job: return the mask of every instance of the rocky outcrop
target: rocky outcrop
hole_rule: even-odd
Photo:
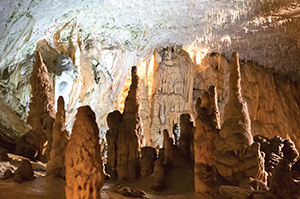
[[[179,149],[181,154],[188,159],[193,160],[194,160],[194,134],[195,128],[192,121],[191,120],[191,116],[188,114],[181,114],[180,117],[180,132],[179,145]]]
[[[66,131],[65,122],[65,117],[64,100],[62,96],[58,97],[57,110],[53,132],[53,138],[52,149],[50,155],[50,159],[47,164],[47,168],[46,173],[49,176],[53,176],[65,179],[65,167],[64,163],[65,159],[65,150],[68,143],[69,135],[70,134]]]
[[[137,68],[132,66],[131,76],[132,74],[132,83],[129,90],[128,95],[125,101],[124,113],[122,115],[119,111],[115,111],[109,114],[107,118],[107,121],[110,128],[108,132],[107,132],[108,150],[108,169],[113,173],[110,175],[116,175],[119,180],[133,180],[137,178],[139,174],[139,167],[140,169],[139,160],[140,146],[142,143],[142,136],[140,120],[139,111],[139,97]]]
[[[89,106],[84,106],[79,108],[76,116],[76,120],[74,124],[70,140],[67,146],[65,153],[66,181],[66,185],[65,190],[67,199],[80,198],[91,198],[100,199],[100,190],[103,185],[104,181],[104,175],[102,165],[102,161],[100,153],[99,134],[99,130],[95,121],[95,115]]]
[[[27,120],[28,124],[30,124],[35,134],[33,137],[36,136],[35,144],[38,151],[37,158],[41,158],[44,154],[46,159],[49,159],[51,149],[52,141],[52,133],[55,114],[54,104],[54,100],[52,84],[49,79],[47,68],[44,63],[40,53],[37,50],[35,58],[35,62],[30,81],[32,88],[32,96],[31,101],[29,106],[30,108],[29,114]]]
[[[184,113],[192,113],[193,80],[194,74],[194,65],[187,52],[179,48],[174,47],[162,50],[159,55],[160,61],[156,69],[155,67],[154,76],[153,89],[154,93],[152,97],[151,110],[152,113],[151,118],[151,138],[152,142],[151,146],[156,147],[162,147],[163,139],[162,133],[165,128],[170,132],[172,132],[173,125],[180,122],[180,115]],[[159,59],[157,55],[155,59]]]
[[[141,175],[142,177],[146,177],[152,174],[153,173],[154,163],[156,159],[156,152],[154,148],[150,147],[144,147],[142,148],[141,149],[141,156],[140,160],[141,168]]]
[[[203,94],[202,101],[200,97],[197,100],[195,110],[196,108],[197,115],[196,122],[195,120],[196,127],[194,139],[195,163],[194,172],[195,192],[203,194],[207,194],[211,197],[216,184],[216,173],[212,166],[213,163],[212,158],[213,153],[216,147],[214,144],[215,139],[217,139],[218,135],[217,129],[217,125],[214,119],[218,116],[212,114],[217,114],[211,110],[216,106],[216,101],[210,102],[211,97],[209,96],[210,94],[214,96],[216,95],[216,92],[210,93],[206,92]],[[215,89],[212,90],[215,91]]]
[[[28,181],[34,179],[34,174],[33,169],[31,164],[28,160],[24,159],[21,162],[20,166],[18,168],[14,173],[14,181],[19,183],[23,183],[24,181]]]

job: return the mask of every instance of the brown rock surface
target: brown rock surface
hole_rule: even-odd
[[[104,181],[104,175],[102,166],[102,162],[100,153],[99,134],[99,130],[95,121],[95,115],[89,106],[84,106],[79,108],[76,116],[76,120],[74,124],[70,140],[67,146],[65,154],[66,180],[66,199],[81,198],[89,198],[100,199],[100,190],[103,185]]]
[[[156,159],[156,152],[154,148],[150,147],[144,147],[142,148],[141,149],[141,162],[140,160],[141,166],[141,176],[144,177],[151,175],[153,171],[154,165],[154,163]]]
[[[34,179],[34,174],[33,169],[31,164],[28,160],[24,159],[21,162],[20,166],[18,168],[14,173],[14,180],[19,183],[21,183],[25,181],[28,181]]]
[[[31,101],[29,105],[30,109],[27,121],[31,126],[33,131],[35,131],[37,136],[36,140],[35,145],[38,150],[37,158],[39,158],[45,154],[47,160],[49,158],[51,149],[52,141],[52,133],[55,114],[54,103],[53,88],[48,75],[47,68],[43,62],[41,55],[37,50],[35,58],[35,62],[30,80],[32,88],[32,96]]]
[[[180,119],[180,132],[179,145],[180,153],[187,158],[194,160],[194,134],[195,128],[192,121],[191,120],[191,116],[188,114],[181,114]]]
[[[52,149],[50,155],[50,161],[48,161],[47,166],[46,174],[49,176],[53,176],[63,178],[65,178],[65,167],[64,163],[65,159],[65,150],[68,143],[69,135],[70,134],[66,131],[65,122],[65,117],[64,100],[62,96],[58,97],[57,110],[53,132],[53,138]]]

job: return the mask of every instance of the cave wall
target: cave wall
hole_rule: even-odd
[[[295,143],[299,149],[300,143],[300,113],[299,104],[300,100],[299,96],[300,92],[298,84],[287,77],[275,73],[253,62],[241,62],[241,82],[243,99],[247,102],[249,113],[251,120],[251,127],[253,135],[259,134],[271,138],[276,135],[286,138],[288,135]],[[228,100],[228,75],[229,63],[223,55],[215,54],[211,54],[204,59],[201,64],[197,66],[194,84],[194,100],[203,94],[205,90],[209,88],[209,86],[214,85],[217,87],[218,103],[221,115],[221,124],[223,121],[224,107]]]

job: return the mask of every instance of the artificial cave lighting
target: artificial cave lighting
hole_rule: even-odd
[[[41,0],[37,1],[23,0],[0,0],[0,9],[0,198],[48,199],[101,198],[159,198],[189,199],[208,198],[253,198],[286,199],[300,197],[300,162],[299,158],[300,142],[300,0],[193,0],[166,0],[103,0],[99,1],[85,0]]]

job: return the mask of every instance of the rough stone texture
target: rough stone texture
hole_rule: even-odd
[[[144,177],[151,175],[153,171],[154,165],[154,163],[156,159],[156,152],[154,148],[150,147],[144,147],[142,148],[141,149],[141,156],[140,160],[141,168],[141,176]]]
[[[299,93],[299,84],[288,77],[277,74],[275,71],[266,69],[253,62],[242,62],[240,66],[241,68],[241,84],[243,100],[247,102],[249,114],[251,121],[252,134],[255,135],[259,134],[268,138],[272,138],[276,135],[285,138],[289,135],[289,136],[294,142],[297,148],[299,147],[300,112],[299,105],[300,98]],[[202,60],[201,64],[197,66],[197,71],[195,75],[194,86],[194,100],[202,96],[205,91],[212,85],[217,86],[218,102],[221,115],[221,125],[224,121],[224,109],[229,97],[229,63],[226,58],[218,54],[211,54]]]
[[[192,113],[193,80],[194,74],[194,65],[187,52],[179,48],[174,47],[172,48],[165,49],[160,52],[161,61],[154,72],[154,86],[153,91],[156,91],[153,95],[151,107],[152,114],[151,119],[151,138],[153,147],[162,146],[163,140],[162,132],[165,128],[170,132],[172,132],[173,125],[180,122],[180,115],[183,113]]]
[[[57,106],[57,110],[54,127],[53,130],[53,138],[52,149],[50,153],[50,159],[47,164],[47,168],[46,173],[49,176],[53,176],[63,178],[65,178],[65,167],[64,163],[65,159],[65,150],[68,143],[69,135],[70,134],[66,131],[65,122],[65,117],[64,100],[62,96],[61,95],[58,99]]]
[[[191,116],[188,114],[181,114],[180,119],[180,132],[179,145],[180,153],[184,156],[189,159],[194,160],[194,136],[195,128],[192,121],[191,120]]]
[[[216,183],[216,173],[212,167],[212,154],[215,149],[214,140],[217,139],[218,134],[217,130],[217,126],[214,120],[217,116],[212,115],[217,113],[211,112],[212,108],[217,101],[210,102],[209,92],[205,92],[203,95],[202,100],[198,97],[195,108],[197,113],[197,117],[195,122],[196,128],[194,139],[195,162],[194,175],[195,188],[195,192],[205,194],[211,195],[213,191],[214,187]],[[216,92],[211,93],[214,97],[216,94]]]
[[[20,166],[18,168],[14,173],[14,180],[19,183],[23,183],[22,182],[34,179],[34,174],[33,169],[31,164],[28,160],[24,159],[21,162]]]
[[[294,181],[291,172],[291,163],[286,159],[282,159],[272,172],[272,180],[270,186],[270,191],[275,197],[276,198],[281,199],[296,198],[294,199],[299,198],[300,194],[300,183]]]
[[[107,118],[107,122],[110,128],[107,133],[108,149],[108,172],[111,172],[112,176],[116,175],[119,180],[133,180],[137,178],[140,172],[139,157],[140,147],[143,139],[142,135],[139,112],[139,96],[138,81],[137,68],[134,66],[131,71],[132,81],[128,95],[125,101],[124,113],[122,115],[119,111],[115,111],[109,114]]]
[[[95,115],[89,106],[84,106],[79,108],[76,116],[76,120],[74,124],[73,129],[70,140],[67,146],[65,153],[66,181],[66,185],[65,190],[67,199],[80,198],[89,198],[100,199],[100,190],[103,185],[104,181],[104,175],[102,165],[102,161],[100,153],[99,134],[99,130],[95,121]]]
[[[38,149],[38,153],[37,158],[41,158],[41,156],[45,154],[46,159],[49,159],[51,149],[52,141],[52,132],[55,114],[54,103],[54,98],[53,93],[52,84],[49,79],[47,68],[43,62],[41,55],[37,50],[35,58],[35,62],[30,81],[32,88],[32,96],[31,101],[29,105],[30,109],[27,121],[31,126],[33,131],[35,131],[37,136],[35,144],[37,149]]]
[[[152,190],[157,191],[161,191],[165,189],[166,188],[165,177],[165,170],[163,162],[164,161],[164,157],[162,156],[160,156],[159,159],[156,160],[154,164],[154,168],[153,172],[151,176],[153,179],[153,183],[151,187]]]
[[[146,85],[144,80],[142,80],[140,84],[141,90],[141,106],[140,113],[142,124],[142,128],[145,141],[145,146],[152,146],[151,134],[150,127],[151,120],[150,113],[151,113],[150,104],[148,96],[148,93],[149,87]]]

